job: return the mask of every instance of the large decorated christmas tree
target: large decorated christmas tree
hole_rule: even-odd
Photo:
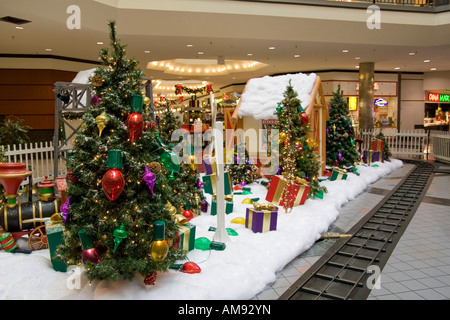
[[[318,143],[307,135],[311,130],[309,122],[309,117],[301,105],[301,101],[297,98],[297,94],[290,83],[284,93],[284,97],[277,109],[277,113],[278,121],[274,128],[279,130],[279,152],[281,171],[292,178],[297,177],[301,179],[305,179],[310,188],[308,197],[317,197],[322,198],[324,192],[327,192],[326,188],[320,185],[318,179],[320,172],[321,164],[318,156],[314,151]]]
[[[353,167],[358,160],[359,155],[356,149],[354,131],[349,114],[348,106],[343,96],[343,92],[339,86],[337,91],[333,93],[333,97],[330,102],[329,117],[326,124],[327,128],[326,155],[326,164],[330,166],[341,167]]]
[[[102,66],[97,68],[91,80],[95,93],[89,109],[83,116],[82,129],[76,136],[73,155],[68,159],[68,212],[65,218],[65,244],[59,252],[68,265],[84,264],[89,279],[103,279],[116,280],[122,277],[128,280],[138,274],[154,278],[158,270],[165,271],[177,260],[185,258],[183,252],[176,247],[179,243],[177,233],[179,227],[175,216],[187,202],[187,195],[174,187],[180,167],[177,156],[163,143],[152,121],[142,109],[143,101],[141,86],[142,70],[137,69],[138,61],[125,57],[125,48],[116,37],[115,22],[109,21],[111,48],[102,49],[99,54]]]

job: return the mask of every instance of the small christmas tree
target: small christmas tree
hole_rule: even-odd
[[[392,155],[392,154],[388,145],[386,142],[386,140],[385,136],[382,132],[382,130],[380,130],[380,132],[374,137],[383,141],[384,160],[389,160],[389,159]]]
[[[320,168],[321,167],[319,157],[314,151],[318,144],[316,141],[308,137],[308,133],[311,132],[308,116],[301,105],[301,101],[297,98],[297,94],[290,83],[284,93],[284,99],[277,108],[278,123],[273,127],[279,130],[279,143],[280,163],[283,172],[295,177],[305,179],[310,187],[308,197],[323,197],[323,193],[327,192],[326,188],[320,185],[318,179]]]
[[[258,167],[250,163],[249,155],[247,150],[244,144],[238,144],[234,146],[234,159],[233,163],[229,164],[228,167],[231,177],[233,185],[248,184],[253,182],[257,179],[261,177],[258,172]]]
[[[83,116],[82,130],[76,136],[73,155],[68,160],[68,201],[69,211],[65,220],[65,244],[60,250],[60,255],[68,265],[84,264],[89,279],[101,279],[116,280],[122,277],[126,279],[132,278],[138,273],[154,279],[157,270],[165,271],[176,261],[185,257],[182,251],[176,249],[178,227],[171,208],[179,208],[185,204],[186,197],[180,197],[171,185],[180,166],[175,161],[176,155],[161,141],[155,126],[145,126],[146,122],[152,122],[142,110],[143,97],[140,91],[141,87],[142,70],[136,69],[137,60],[125,58],[125,50],[116,37],[115,22],[109,23],[112,50],[102,49],[99,55],[103,66],[95,70],[91,80],[96,94],[92,100],[90,107]]]
[[[160,136],[163,142],[168,145],[172,143],[175,141],[171,141],[172,134],[175,130],[180,128],[181,126],[181,122],[174,114],[170,109],[170,104],[168,101],[165,112],[161,115],[158,125],[158,128],[160,132]]]
[[[327,129],[326,154],[326,164],[330,166],[342,167],[352,167],[358,159],[359,154],[356,149],[354,132],[349,115],[349,111],[348,106],[344,99],[342,90],[340,90],[340,86],[338,86],[338,90],[333,93],[333,97],[330,102],[329,119],[326,123]]]

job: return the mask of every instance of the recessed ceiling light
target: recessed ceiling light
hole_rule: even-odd
[[[51,48],[47,48],[46,47],[45,51],[49,52],[53,50]]]
[[[23,30],[24,28],[20,26],[16,26],[15,28],[19,30]]]
[[[252,56],[254,54],[251,53],[247,53],[247,56]]]
[[[270,50],[274,50],[275,48],[275,46],[270,46],[269,48]]]
[[[204,52],[199,51],[198,54],[200,55],[204,54]]]
[[[101,41],[98,41],[97,44],[98,45],[102,45],[105,44]]]
[[[356,65],[355,68],[359,69],[361,67],[358,65]]]
[[[185,46],[189,47],[193,47],[193,45],[192,44],[188,44]]]
[[[355,57],[356,60],[359,60],[361,58],[359,57]]]
[[[431,61],[428,59],[423,61],[426,63],[429,63]]]
[[[393,69],[398,70],[400,69],[400,67],[396,67]]]
[[[434,67],[429,69],[432,71],[434,71],[438,69]]]
[[[410,57],[411,56],[416,54],[416,52],[409,52]]]
[[[301,56],[299,54],[295,54],[294,57],[297,58]]]
[[[344,53],[346,53],[350,51],[346,49],[345,49],[341,51]]]
[[[144,53],[148,54],[149,52],[150,54],[150,50],[145,50]]]

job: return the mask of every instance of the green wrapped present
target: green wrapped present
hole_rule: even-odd
[[[228,195],[226,196],[225,197],[225,213],[228,214],[232,213],[234,208],[233,207],[233,197],[232,195]],[[217,202],[215,196],[213,196],[211,208],[211,215],[215,216],[216,214],[217,216]]]
[[[185,251],[190,251],[194,249],[195,239],[196,226],[190,223],[186,223],[178,228],[178,230],[180,237],[180,249],[181,249]]]
[[[344,169],[334,168],[333,169],[330,176],[330,181],[341,180],[346,180],[347,178],[347,170]]]
[[[45,227],[49,249],[51,262],[54,270],[56,271],[65,272],[67,271],[67,264],[63,261],[57,257],[57,248],[61,245],[65,245],[64,236],[64,226],[62,220],[53,219],[53,215],[52,218],[45,221]]]
[[[205,175],[202,177],[203,183],[203,188],[206,193],[213,195],[217,193],[216,190],[216,174],[213,174],[209,175]],[[231,176],[229,171],[225,171],[224,174],[224,195],[228,195],[233,193],[233,188],[232,183]]]

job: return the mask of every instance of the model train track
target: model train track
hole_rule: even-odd
[[[417,166],[361,220],[346,233],[352,234],[350,238],[340,239],[284,293],[278,300],[348,300],[352,299],[361,300],[366,299],[375,284],[376,272],[381,272],[396,245],[409,223],[421,202],[431,182],[433,175],[433,165],[426,162],[404,160]]]

